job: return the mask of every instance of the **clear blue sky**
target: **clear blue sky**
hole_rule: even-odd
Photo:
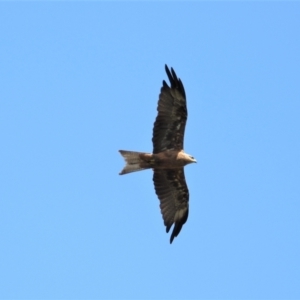
[[[5,299],[234,299],[300,299],[300,12],[300,2],[168,2],[123,2],[1,2],[0,7],[0,77],[0,144],[0,298]],[[186,88],[189,115],[185,138],[185,150],[196,158],[198,163],[186,167],[186,177],[190,192],[190,215],[180,234],[171,245],[162,220],[150,170],[122,176],[118,175],[124,164],[118,149],[152,152],[152,130],[162,80],[167,78],[164,69],[165,63],[174,68]]]

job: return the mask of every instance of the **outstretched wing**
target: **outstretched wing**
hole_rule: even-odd
[[[183,225],[187,221],[188,215],[189,197],[189,193],[184,174],[184,168],[180,169],[176,169],[172,170],[168,169],[164,170],[154,169],[153,179],[156,193],[160,201],[160,205],[161,211],[166,229],[167,233],[175,222],[175,224],[170,239],[171,244],[173,240],[179,234]]]
[[[157,110],[158,112],[154,125],[152,143],[153,141],[153,153],[158,153],[170,149],[179,150],[179,151],[183,149],[184,134],[187,117],[186,97],[184,88],[182,82],[177,76],[172,67],[171,69],[171,73],[166,64],[165,69],[169,79],[171,87],[163,80],[163,85],[160,92]]]

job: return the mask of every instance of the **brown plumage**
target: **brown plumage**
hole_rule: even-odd
[[[197,162],[194,158],[183,151],[184,134],[187,117],[186,97],[183,85],[173,69],[169,70],[166,64],[165,69],[170,82],[170,87],[164,80],[159,97],[157,110],[158,114],[155,121],[153,131],[153,153],[146,153],[120,150],[121,155],[125,158],[126,164],[120,175],[151,168],[154,170],[153,179],[156,193],[160,201],[160,207],[167,233],[175,223],[170,239],[170,244],[180,232],[183,225],[187,220],[188,216],[189,193],[184,174],[184,166],[190,163]]]

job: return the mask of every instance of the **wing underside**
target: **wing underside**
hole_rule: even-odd
[[[179,150],[183,149],[184,134],[187,117],[187,112],[185,91],[182,82],[177,76],[172,67],[170,72],[167,66],[165,66],[166,72],[170,81],[170,88],[164,80],[159,97],[157,110],[158,114],[155,121],[153,131],[153,153],[158,153],[170,149]]]
[[[187,221],[188,215],[188,211],[189,193],[185,179],[184,172],[183,167],[182,169],[170,170],[154,170],[153,179],[156,193],[160,201],[160,207],[166,229],[168,233],[173,224],[175,224],[170,239],[170,243],[172,243],[173,239],[179,234],[183,225]]]

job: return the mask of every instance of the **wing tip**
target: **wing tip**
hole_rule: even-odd
[[[171,234],[170,241],[170,243],[171,245],[174,239],[174,236],[172,235]]]
[[[175,222],[174,226],[170,239],[170,243],[171,245],[175,237],[177,237],[181,231],[181,230],[183,226],[186,222],[188,217],[188,210],[186,210],[184,214],[181,219]],[[169,228],[170,230],[170,227]]]
[[[178,222],[177,224],[176,222],[172,232],[170,239],[170,243],[171,245],[175,237],[177,237],[181,230],[184,223]]]
[[[172,67],[171,68],[171,72],[167,65],[166,63],[165,65],[165,70],[169,79],[171,87],[172,88],[178,89],[182,94],[184,97],[184,99],[186,99],[186,95],[184,87],[182,82],[180,78],[177,77],[176,73]],[[164,83],[163,84],[164,86]]]

